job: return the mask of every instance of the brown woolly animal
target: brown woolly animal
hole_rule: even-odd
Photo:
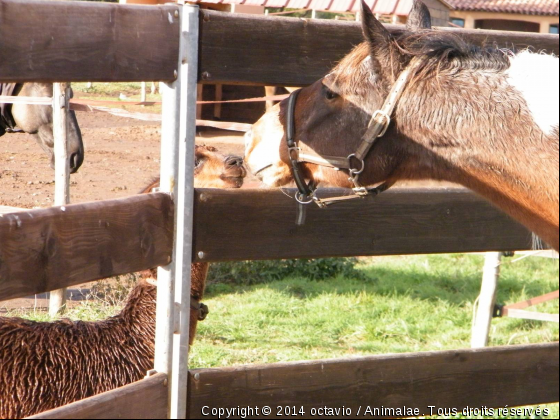
[[[156,287],[153,280],[140,282],[131,293],[123,310],[117,315],[104,321],[90,322],[63,320],[51,323],[35,322],[16,318],[0,317],[0,419],[26,417],[132,383],[143,378],[148,370],[153,367],[154,354],[156,300]],[[195,177],[195,187],[237,188],[242,185],[246,172],[242,165],[242,159],[234,156],[224,156],[211,147],[201,146],[196,148],[197,167]],[[193,264],[191,269],[192,281],[191,295],[201,307],[191,308],[190,329],[190,344],[195,336],[197,323],[205,307],[200,304],[204,291],[208,264]],[[160,184],[158,179],[142,192],[149,192]],[[143,275],[149,277],[149,271]]]
[[[148,370],[153,368],[155,327],[156,287],[142,282],[132,292],[125,307],[120,314],[107,320],[96,322],[87,322],[63,320],[51,323],[42,323],[7,317],[0,318],[0,349],[1,353],[0,384],[0,418],[23,418],[125,385],[143,378]]]

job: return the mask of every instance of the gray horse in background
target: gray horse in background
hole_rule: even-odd
[[[0,136],[8,133],[22,131],[32,135],[46,153],[50,156],[51,165],[54,169],[53,111],[51,106],[19,104],[0,104]],[[69,112],[68,153],[69,165],[71,173],[77,172],[84,160],[84,150],[81,132],[74,110]],[[0,96],[53,97],[53,85],[44,83],[25,83],[21,84],[0,84]]]

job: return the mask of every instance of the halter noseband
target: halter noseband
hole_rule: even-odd
[[[0,137],[7,133],[19,133],[24,132],[16,128],[16,124],[14,118],[12,114],[12,108],[13,104],[9,103],[0,103]],[[0,83],[0,96],[16,96],[21,87],[21,84],[9,83]]]
[[[365,188],[359,181],[359,177],[365,168],[365,159],[377,139],[385,135],[390,125],[393,112],[401,96],[412,73],[420,63],[420,59],[414,58],[400,76],[393,86],[381,109],[374,112],[358,149],[347,157],[320,155],[312,151],[302,153],[295,138],[295,109],[298,96],[301,90],[295,91],[289,96],[286,125],[286,138],[293,177],[298,189],[295,198],[300,204],[308,204],[314,201],[320,208],[345,200],[378,195],[391,187],[393,183],[385,182],[373,188]],[[349,180],[354,185],[353,190],[354,195],[328,198],[324,199],[318,198],[316,194],[317,187],[313,181],[306,184],[301,163],[311,163],[340,170],[349,170]],[[355,161],[359,165],[354,165]]]

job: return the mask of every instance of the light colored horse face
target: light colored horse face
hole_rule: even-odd
[[[52,107],[48,106],[38,105],[14,104],[12,108],[12,114],[17,126],[25,132],[33,135],[41,147],[49,156],[51,160],[51,165],[54,169],[54,148],[53,125],[53,114]],[[84,160],[84,150],[81,132],[76,117],[75,112],[71,111],[69,117],[68,146],[69,166],[72,174],[77,172]],[[51,84],[32,83],[25,83],[16,96],[45,97],[52,97],[53,92],[53,88]]]
[[[195,148],[195,173],[194,184],[196,188],[218,188],[222,189],[235,188],[239,188],[243,185],[244,179],[247,173],[243,165],[243,158],[231,155],[225,155],[221,153],[215,148],[211,146],[197,146]]]

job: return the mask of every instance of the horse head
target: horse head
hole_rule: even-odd
[[[201,145],[195,146],[195,170],[194,174],[195,178],[194,182],[196,188],[219,188],[223,189],[230,188],[240,188],[243,184],[244,179],[247,173],[243,165],[243,158],[232,155],[225,155],[221,153],[215,148],[211,146]]]
[[[366,41],[344,58],[327,76],[299,92],[294,117],[298,147],[324,156],[339,156],[345,158],[352,154],[358,147],[371,119],[373,110],[380,109],[394,82],[410,60],[401,52],[401,48],[393,37],[373,15],[367,5],[363,4],[362,25]],[[266,185],[280,186],[292,181],[292,170],[285,138],[286,124],[288,117],[288,100],[284,100],[264,115],[246,136],[246,160],[250,169],[260,177]],[[390,177],[401,162],[403,142],[394,140],[399,134],[394,126],[389,128],[386,136],[375,143],[376,151],[368,157],[375,162],[369,162],[362,175],[362,182],[369,184],[383,181]],[[306,177],[317,183],[321,182],[344,187],[350,187],[348,172],[330,169],[319,165],[303,164],[302,169]],[[419,34],[432,27],[429,11],[423,3],[416,2],[409,18],[408,32]]]
[[[524,51],[517,54],[495,47],[478,47],[468,43],[456,33],[431,30],[429,9],[418,0],[410,13],[408,27],[396,35],[391,34],[373,15],[368,6],[362,1],[362,25],[365,41],[344,58],[328,75],[272,108],[257,122],[246,136],[246,161],[250,170],[269,186],[283,186],[295,180],[302,197],[320,183],[353,188],[356,194],[366,194],[367,187],[388,186],[399,180],[435,179],[458,183],[477,192],[558,248],[558,58]]]
[[[17,126],[27,133],[32,134],[41,147],[50,157],[51,165],[54,169],[54,147],[53,124],[53,112],[52,107],[40,105],[14,104],[11,111],[14,120]],[[67,133],[68,143],[68,162],[71,173],[77,172],[84,160],[84,150],[81,131],[78,124],[75,112],[70,110],[69,117],[69,125]],[[52,97],[53,93],[53,88],[52,84],[35,83],[25,83],[15,92],[15,96],[44,97]]]

